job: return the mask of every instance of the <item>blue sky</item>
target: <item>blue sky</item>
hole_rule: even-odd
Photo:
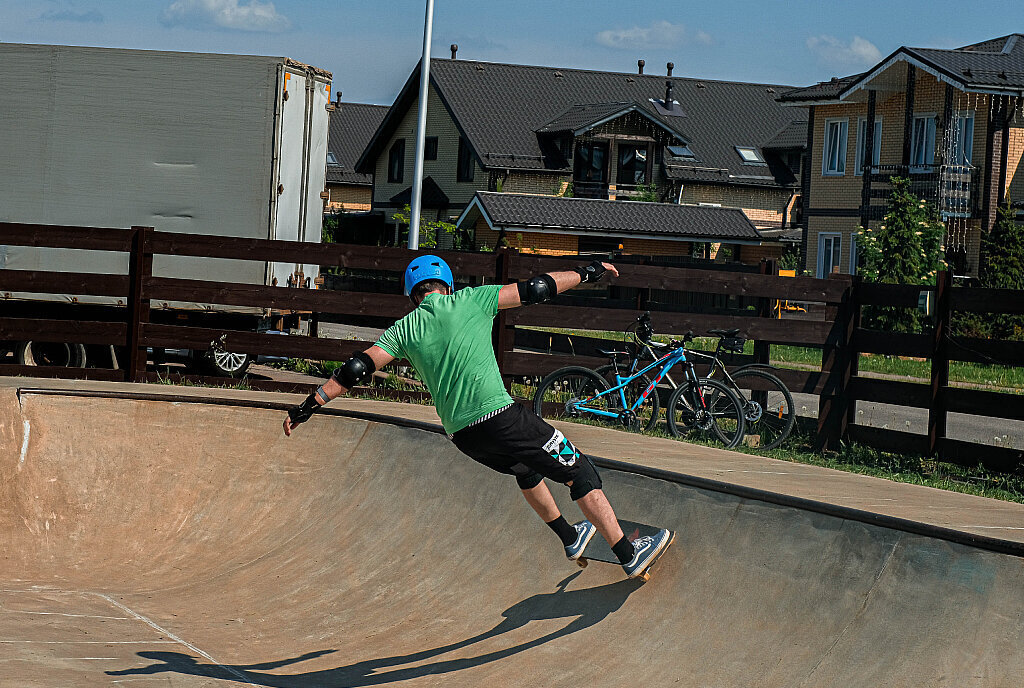
[[[648,73],[664,73],[666,61],[675,62],[675,75],[781,84],[804,85],[835,76],[859,72],[900,46],[949,48],[1024,30],[1024,0],[986,0],[981,4],[956,0],[868,0],[827,2],[759,0],[613,2],[609,0],[508,0],[502,2],[435,0],[433,56],[448,57],[450,43],[460,44],[459,58],[633,72],[638,58],[646,59]],[[346,101],[390,104],[419,57],[425,0],[359,1],[337,0],[0,0],[0,41],[290,56],[334,72],[334,90],[342,89]]]

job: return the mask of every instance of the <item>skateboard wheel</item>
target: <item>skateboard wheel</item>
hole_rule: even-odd
[[[589,562],[585,559],[583,558],[579,558],[578,560],[577,558],[577,563],[580,568],[585,568],[587,567]]]
[[[644,582],[648,582],[650,579],[650,573],[646,572],[641,575],[641,577]]]

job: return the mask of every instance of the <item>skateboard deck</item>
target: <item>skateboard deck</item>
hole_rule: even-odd
[[[585,568],[590,560],[603,562],[617,565],[621,565],[619,561],[603,537],[596,533],[581,556],[576,561],[581,568]],[[626,520],[619,520],[620,525],[625,535],[630,542],[644,536],[652,536],[663,528]],[[644,580],[649,580],[651,570],[674,542],[676,533],[670,530],[670,539],[666,545],[639,577]]]

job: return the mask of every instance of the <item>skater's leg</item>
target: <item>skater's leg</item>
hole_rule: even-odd
[[[546,523],[553,521],[561,516],[560,510],[558,508],[550,491],[544,482],[540,482],[535,487],[521,490],[527,501],[534,510],[542,519]]]
[[[603,537],[608,541],[609,545],[613,546],[622,540],[624,536],[614,512],[602,489],[593,489],[576,501],[580,508],[589,521],[594,524]]]

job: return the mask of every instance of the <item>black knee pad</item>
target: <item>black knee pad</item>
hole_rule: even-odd
[[[570,488],[570,496],[573,501],[579,500],[593,490],[602,488],[602,482],[596,468],[590,459],[585,455],[581,454],[576,467],[576,474],[573,479]]]
[[[534,488],[543,481],[543,476],[535,472],[527,474],[516,474],[516,480],[518,485],[521,490],[529,490]]]

